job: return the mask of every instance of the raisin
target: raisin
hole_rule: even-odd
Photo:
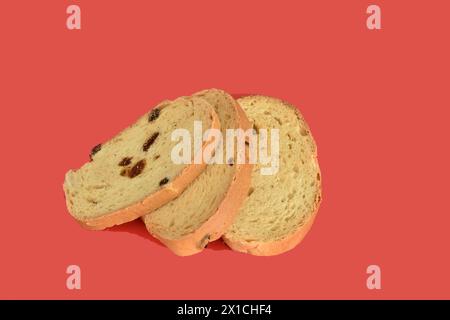
[[[166,177],[160,181],[159,184],[161,186],[162,186],[168,183],[169,181],[170,180]]]
[[[130,164],[131,164],[132,157],[124,157],[119,163],[118,165],[121,166],[126,166]]]
[[[146,160],[144,159],[143,159],[139,161],[129,170],[128,175],[129,178],[133,178],[140,174],[143,170],[144,169],[146,164]]]
[[[149,122],[151,122],[155,120],[159,117],[160,113],[160,109],[158,108],[154,109],[150,112],[148,119]]]
[[[90,155],[90,159],[92,160],[94,155],[101,150],[102,146],[102,144],[99,144],[95,146],[91,149]]]
[[[147,152],[150,147],[155,141],[158,136],[159,136],[159,132],[157,132],[153,134],[143,145],[143,151]]]

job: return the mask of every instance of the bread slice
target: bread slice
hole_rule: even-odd
[[[279,129],[280,144],[279,150],[280,160],[279,171],[273,175],[261,175],[260,169],[265,165],[258,164],[254,166],[250,190],[241,208],[235,221],[223,237],[227,245],[234,250],[260,256],[276,255],[287,251],[295,247],[303,238],[311,227],[321,201],[321,176],[317,158],[317,149],[309,128],[299,111],[294,106],[275,98],[260,96],[248,96],[237,100],[256,129]]]
[[[107,142],[93,148],[91,154],[91,161],[85,164],[77,170],[70,170],[66,175],[64,185],[67,206],[71,215],[85,228],[99,230],[133,220],[163,205],[178,196],[206,167],[206,163],[196,164],[174,164],[171,158],[171,150],[178,142],[171,139],[172,131],[178,128],[187,129],[192,135],[195,121],[202,121],[203,129],[214,128],[221,128],[217,115],[211,105],[203,99],[198,97],[182,97],[172,101],[163,101],[147,114],[141,117],[132,125]],[[206,140],[201,147],[203,151],[211,141]],[[199,150],[192,150],[191,155],[195,156],[199,154]]]
[[[250,164],[209,164],[206,169],[184,192],[181,196],[143,218],[149,232],[163,243],[176,254],[182,256],[191,255],[202,251],[209,242],[220,238],[232,222],[238,210],[248,191],[252,167]],[[194,97],[201,97],[208,101],[214,108],[219,117],[223,136],[225,137],[225,129],[234,129],[238,128],[249,129],[251,125],[241,108],[231,96],[222,90],[212,89],[196,93]]]

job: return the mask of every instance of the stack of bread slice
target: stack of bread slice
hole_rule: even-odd
[[[296,108],[278,99],[261,96],[248,96],[236,100],[229,94],[219,89],[210,89],[170,101],[163,101],[129,127],[108,141],[97,145],[91,150],[90,161],[77,170],[71,170],[66,174],[64,185],[67,206],[70,213],[82,226],[89,229],[100,230],[141,218],[149,232],[177,255],[184,256],[201,252],[209,243],[222,237],[233,250],[258,255],[275,255],[290,250],[300,242],[311,227],[321,201],[321,179],[316,147],[308,126]],[[256,135],[261,127],[268,130],[279,129],[279,169],[274,175],[261,175],[262,163],[249,164],[249,150],[246,142],[245,163],[237,161],[237,151],[228,159],[215,163],[207,160],[215,157],[226,142],[219,143],[210,129],[219,129],[225,141],[227,129],[253,130]],[[191,146],[191,162],[180,164],[173,161],[172,155],[176,142],[171,135],[177,129],[183,129],[190,134],[194,135],[196,121],[201,122],[204,133],[202,142]]]

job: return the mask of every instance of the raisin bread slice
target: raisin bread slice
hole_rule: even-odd
[[[247,197],[239,212],[235,221],[223,237],[228,246],[237,251],[263,256],[280,254],[293,248],[301,241],[311,227],[321,201],[321,176],[317,158],[316,146],[308,126],[299,111],[293,106],[275,98],[260,96],[249,96],[237,100],[257,129],[279,128],[280,146],[279,150],[280,160],[279,171],[273,175],[260,175],[261,164],[255,165],[252,176],[251,187]]]
[[[171,139],[172,131],[179,128],[187,129],[192,135],[195,121],[202,121],[203,129],[212,128],[221,128],[217,115],[212,107],[206,100],[196,97],[182,97],[172,101],[163,101],[147,114],[138,119],[135,123],[105,143],[97,146],[92,149],[90,161],[77,170],[70,170],[66,175],[64,185],[67,206],[70,213],[81,225],[89,229],[99,230],[133,220],[154,210],[180,195],[190,182],[196,178],[206,167],[206,163],[194,164],[174,164],[171,158],[171,150],[178,142]],[[211,141],[211,136],[200,147],[203,151]],[[201,150],[192,150],[192,158],[198,155]]]
[[[232,222],[248,191],[250,180],[252,165],[246,164],[227,164],[225,160],[223,164],[209,164],[204,172],[186,189],[182,195],[164,206],[143,217],[144,221],[149,232],[163,243],[176,254],[182,256],[191,255],[202,251],[209,242],[220,238]],[[194,97],[201,97],[208,101],[215,109],[220,121],[222,134],[225,139],[225,129],[232,129],[241,128],[245,130],[252,127],[242,109],[230,95],[223,91],[215,89],[198,92]]]

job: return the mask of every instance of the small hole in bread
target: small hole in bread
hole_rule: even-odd
[[[248,196],[252,196],[250,195],[254,192],[254,188],[252,187],[250,187],[248,191]]]
[[[309,134],[308,130],[307,130],[304,128],[303,127],[300,131],[300,134],[303,136],[307,136]]]
[[[98,203],[95,199],[91,198],[87,198],[87,201],[95,205]]]
[[[156,160],[160,158],[160,155],[159,154],[154,156],[154,160]]]

